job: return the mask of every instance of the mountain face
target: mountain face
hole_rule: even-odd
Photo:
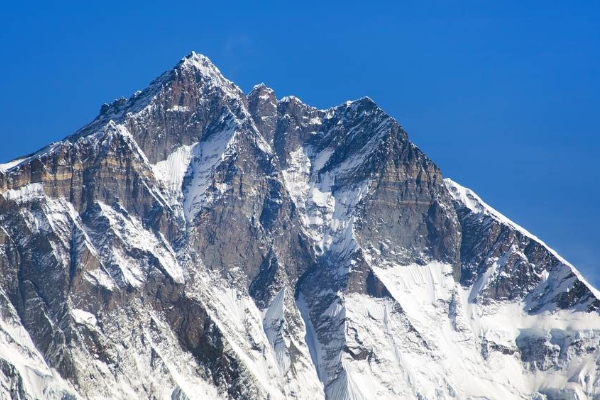
[[[224,77],[206,57],[192,53],[140,92],[101,107],[100,116],[74,134],[31,155],[0,166],[0,399],[421,399],[600,399],[600,295],[573,267],[535,237],[494,210],[471,191],[442,176],[437,166],[409,140],[406,132],[368,97],[320,111],[291,96],[280,99],[265,85],[258,85],[247,95]]]

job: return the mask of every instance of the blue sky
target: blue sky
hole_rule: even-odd
[[[26,2],[4,4],[0,12],[0,162],[34,151],[49,142],[61,139],[95,117],[102,103],[134,93],[192,50],[208,55],[227,77],[247,91],[255,84],[263,81],[280,96],[292,94],[321,109],[367,94],[402,124],[413,140],[441,167],[445,175],[474,190],[495,208],[536,234],[577,266],[596,286],[600,286],[600,160],[600,2],[594,1],[481,1],[307,2],[208,2]]]

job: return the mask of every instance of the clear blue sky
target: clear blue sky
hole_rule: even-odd
[[[442,169],[445,175],[475,190],[490,204],[544,240],[577,266],[596,286],[600,286],[600,7],[599,1],[531,1],[444,1],[344,2],[217,2],[98,1],[94,2],[5,2],[0,12],[0,162],[34,151],[50,141],[59,140],[95,117],[101,104],[141,89],[192,50],[208,55],[227,76],[247,91],[262,80],[280,96],[292,94],[321,109],[367,94],[406,128],[410,136]]]

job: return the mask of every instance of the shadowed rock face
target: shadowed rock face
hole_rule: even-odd
[[[113,398],[354,399],[537,398],[575,394],[592,398],[600,393],[596,360],[600,347],[600,325],[598,293],[567,263],[536,238],[495,212],[472,192],[443,177],[438,167],[409,140],[406,132],[368,97],[325,110],[314,109],[293,96],[277,100],[274,92],[261,83],[246,96],[205,57],[192,52],[143,91],[103,106],[99,117],[71,136],[17,162],[0,167],[0,398]]]

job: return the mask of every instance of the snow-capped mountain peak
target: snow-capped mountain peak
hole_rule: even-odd
[[[476,194],[446,178],[432,161],[412,143],[401,126],[368,96],[320,111],[290,95],[278,100],[273,90],[260,83],[247,95],[224,77],[208,58],[193,52],[138,93],[103,106],[99,117],[75,133],[28,156],[0,165],[0,398],[28,399],[342,399],[592,399],[600,396],[600,296],[575,269],[545,244],[483,202]]]

